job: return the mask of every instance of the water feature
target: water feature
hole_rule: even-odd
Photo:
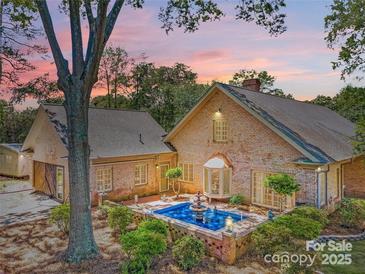
[[[195,196],[193,203],[190,207],[191,210],[195,213],[195,217],[197,221],[203,221],[204,219],[204,212],[207,211],[207,207],[203,205],[202,204],[201,197],[204,195],[202,195],[199,190],[198,192]]]
[[[199,211],[198,212],[193,210],[193,203],[188,202],[182,203],[169,207],[153,211],[154,213],[162,215],[185,222],[191,224],[215,231],[225,227],[225,222],[227,217],[230,216],[233,220],[233,222],[237,222],[247,218],[246,216],[234,213],[216,209],[205,207],[205,210],[203,212]],[[200,219],[200,215],[197,219],[197,214],[202,214],[202,219]]]

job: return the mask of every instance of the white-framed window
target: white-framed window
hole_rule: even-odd
[[[188,163],[179,163],[179,165],[178,165],[182,170],[182,175],[180,179],[183,181],[189,182],[193,182],[194,180],[193,165],[194,164],[186,162]]]
[[[147,164],[137,164],[135,167],[135,177],[134,181],[135,185],[142,185],[147,184],[147,176],[148,169]]]
[[[223,119],[214,119],[213,122],[213,141],[216,142],[227,142],[228,138],[228,129],[227,120]]]
[[[266,177],[276,173],[254,171],[252,174],[252,203],[263,206],[274,208],[280,208],[280,196],[271,189],[267,187],[265,187],[264,182]],[[287,208],[291,208],[295,206],[295,193],[291,197],[287,195],[283,206]]]
[[[104,167],[100,168],[97,168],[96,171],[96,182],[97,190],[98,192],[102,192],[111,191],[112,189],[112,167]]]
[[[13,156],[11,155],[6,155],[6,164],[11,164],[13,159]]]

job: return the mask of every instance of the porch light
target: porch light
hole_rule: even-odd
[[[225,220],[225,227],[227,232],[232,232],[233,230],[233,220],[231,216],[228,216]]]
[[[159,164],[157,164],[155,165],[157,169],[159,168]]]

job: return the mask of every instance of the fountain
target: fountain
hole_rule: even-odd
[[[203,221],[204,217],[204,212],[207,211],[208,208],[206,206],[202,205],[201,197],[205,195],[202,195],[199,190],[198,193],[196,195],[192,205],[190,207],[191,210],[195,213],[196,217],[195,217],[197,221]]]

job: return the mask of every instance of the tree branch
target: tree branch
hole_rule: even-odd
[[[105,32],[104,42],[106,45],[106,43],[110,36],[115,24],[121,9],[124,3],[124,0],[116,0],[111,10],[108,15],[107,20]]]
[[[57,69],[57,73],[58,77],[61,81],[66,81],[66,79],[70,74],[68,67],[68,61],[64,58],[59,45],[55,34],[53,25],[46,0],[36,0],[36,2],[40,16],[41,16],[42,23],[48,39]]]
[[[80,1],[76,0],[69,0],[70,18],[71,31],[72,47],[72,53],[73,75],[80,76],[83,70],[84,64],[82,37],[80,18]]]

